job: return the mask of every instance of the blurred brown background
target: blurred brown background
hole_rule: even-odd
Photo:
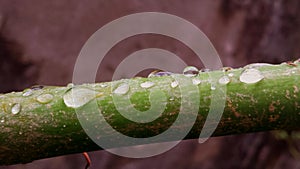
[[[224,66],[238,67],[253,62],[261,62],[278,63],[299,58],[300,44],[300,0],[264,0],[260,1],[240,0],[177,0],[167,1],[115,0],[105,1],[101,0],[79,1],[55,0],[49,1],[29,0],[25,1],[17,0],[0,0],[0,92],[7,92],[15,90],[21,90],[34,84],[55,85],[65,85],[71,81],[74,64],[79,53],[86,40],[99,28],[113,20],[132,13],[153,11],[174,14],[191,22],[200,28],[210,39],[220,55]],[[132,159],[120,157],[101,151],[90,153],[93,163],[90,169],[103,168],[119,169],[123,168],[127,169],[144,168],[178,168],[207,169],[220,168],[229,169],[236,168],[251,169],[255,168],[262,169],[300,168],[300,159],[295,156],[291,155],[290,144],[287,140],[277,140],[271,132],[212,138],[203,144],[198,144],[197,140],[184,141],[170,151],[158,156],[144,159]],[[117,45],[105,58],[99,70],[98,81],[109,81],[114,70],[124,57],[135,51],[146,48],[153,47],[166,49],[182,57],[188,64],[195,65],[201,68],[202,64],[192,52],[181,44],[173,40],[160,36],[142,35],[130,38]],[[0,166],[0,169],[55,169],[59,168],[70,169],[84,168],[85,162],[83,155],[79,154],[36,161],[30,164],[9,166]]]

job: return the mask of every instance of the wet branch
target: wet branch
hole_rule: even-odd
[[[285,63],[280,65],[254,64],[238,69],[226,69],[217,71],[203,72],[196,75],[192,74],[188,77],[181,75],[156,76],[149,78],[135,78],[103,83],[75,85],[70,85],[63,87],[45,87],[39,86],[19,92],[14,92],[0,95],[0,164],[4,165],[30,162],[34,160],[69,154],[102,149],[94,143],[82,128],[88,126],[95,130],[95,139],[115,139],[111,141],[121,144],[115,147],[131,145],[112,137],[111,131],[105,126],[106,122],[116,130],[131,137],[148,137],[157,135],[171,128],[175,129],[180,133],[186,124],[172,126],[178,116],[181,104],[191,104],[182,98],[182,92],[190,93],[191,97],[199,98],[199,110],[192,129],[184,139],[197,139],[206,120],[213,99],[210,94],[221,89],[224,95],[225,108],[221,119],[212,136],[218,136],[279,129],[292,130],[300,129],[300,63],[297,61],[293,63]],[[135,113],[148,111],[148,113],[157,113],[156,109],[150,106],[154,103],[157,107],[164,106],[163,113],[154,120],[146,123],[140,123],[127,119],[118,112],[129,112],[138,119]],[[174,77],[185,78],[192,85],[183,87],[184,83],[177,83]],[[152,96],[156,99],[149,100],[150,91],[154,89],[159,89],[163,94],[157,93]],[[192,90],[198,87],[197,97]],[[129,100],[134,109],[126,106]],[[117,100],[122,106],[114,105]],[[186,117],[190,117],[188,112],[180,112],[185,113]],[[106,121],[99,117],[100,112]],[[159,99],[166,99],[162,103]],[[167,139],[162,141],[173,141]]]

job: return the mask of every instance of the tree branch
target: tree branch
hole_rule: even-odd
[[[174,81],[174,76],[186,78],[186,75],[175,75],[146,78],[135,78],[103,83],[75,85],[69,85],[65,87],[35,87],[19,92],[14,92],[0,95],[0,164],[4,165],[30,162],[34,160],[68,154],[101,149],[87,136],[78,119],[84,119],[94,125],[95,130],[100,129],[106,131],[104,124],[106,122],[97,121],[98,112],[91,108],[92,103],[96,103],[106,121],[116,130],[126,135],[134,137],[147,137],[154,136],[167,130],[177,118],[181,104],[181,86]],[[217,136],[279,129],[290,130],[300,129],[300,99],[299,95],[300,85],[300,63],[297,61],[293,63],[277,65],[270,65],[264,64],[260,65],[254,64],[238,69],[229,69],[207,72],[202,72],[193,77],[187,77],[199,89],[200,105],[195,124],[185,139],[193,139],[198,138],[204,124],[210,108],[212,99],[211,95],[212,91],[217,90],[220,85],[226,87],[225,106],[222,118],[212,136]],[[127,106],[117,107],[114,102],[126,103],[126,98],[130,100],[135,110],[143,111],[152,110],[151,103],[158,106],[165,105],[164,111],[161,116],[149,123],[136,123],[125,118],[118,112],[129,110]],[[149,99],[149,92],[154,88],[162,90],[164,95],[160,97]],[[111,132],[104,132],[98,137],[103,138],[110,137]],[[166,97],[166,101],[162,103],[157,102]],[[123,142],[115,137],[114,142]],[[213,86],[210,82],[216,82],[217,86]],[[179,132],[184,125],[177,128]],[[155,110],[149,113],[157,113]],[[116,98],[111,97],[116,94]]]

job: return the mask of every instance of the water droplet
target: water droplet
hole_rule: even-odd
[[[67,87],[70,88],[74,87],[74,84],[73,83],[69,83],[68,82]]]
[[[160,70],[156,70],[152,72],[148,75],[148,78],[154,77],[165,76],[169,76],[173,74],[174,73],[168,72],[167,72]]]
[[[173,88],[176,88],[178,86],[178,82],[177,81],[173,81],[171,84],[172,89]]]
[[[16,114],[18,114],[21,110],[21,105],[18,103],[17,103],[13,105],[11,109],[11,113],[15,115]]]
[[[2,124],[3,122],[4,124],[5,120],[3,117],[0,121]]]
[[[213,85],[211,85],[211,90],[215,90],[217,88]]]
[[[197,78],[193,78],[195,79],[192,79],[192,83],[195,85],[199,85],[201,82],[201,80]]]
[[[240,76],[239,79],[241,82],[249,84],[253,84],[258,82],[262,80],[264,77],[260,71],[256,69],[252,68],[248,69],[245,69]]]
[[[22,96],[27,97],[33,94],[33,90],[31,89],[29,89],[25,91],[24,92],[22,95]]]
[[[199,71],[201,72],[209,72],[211,70],[207,68],[204,68]]]
[[[44,88],[44,86],[42,85],[37,85],[33,86],[29,89],[34,90],[39,90]]]
[[[94,91],[90,89],[86,88],[78,87],[74,87],[76,88],[73,88],[64,94],[63,98],[64,102],[65,103],[67,107],[76,108],[78,108],[84,105],[93,99],[94,99],[96,95]]]
[[[229,77],[225,75],[226,76],[222,76],[219,80],[218,82],[221,84],[228,84],[230,81]]]
[[[274,65],[267,63],[251,63],[253,64],[246,65],[244,68],[248,69],[253,68],[257,68],[265,66],[274,66]]]
[[[50,103],[48,102],[52,101],[53,97],[53,95],[49,94],[42,94],[37,97],[37,101],[44,104],[46,103]]]
[[[199,71],[196,67],[192,66],[186,66],[188,67],[184,68],[183,73],[185,76],[191,77],[196,76],[199,72]]]
[[[20,135],[24,134],[20,131],[19,134]]]
[[[116,94],[122,94],[120,95],[125,94],[129,91],[129,85],[126,83],[124,83],[120,85],[114,90],[115,95]]]
[[[107,85],[105,84],[100,84],[100,87],[105,88],[103,87],[107,87]]]
[[[229,73],[228,75],[229,77],[233,77],[235,75],[233,73]]]
[[[64,129],[66,126],[67,125],[63,125]]]
[[[149,88],[155,85],[153,84],[155,83],[148,81],[146,82],[144,82],[139,85],[143,88]]]

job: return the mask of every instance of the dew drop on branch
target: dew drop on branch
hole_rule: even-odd
[[[126,83],[124,83],[120,85],[113,91],[115,94],[120,94],[121,95],[126,94],[129,90],[129,85]]]
[[[148,78],[156,77],[165,76],[169,76],[173,74],[173,73],[160,70],[156,70],[152,72],[148,75]]]
[[[51,94],[42,94],[37,97],[37,101],[44,104],[47,103],[51,102],[53,99],[53,95]]]
[[[15,115],[16,114],[18,114],[21,110],[21,105],[18,103],[17,103],[13,105],[11,109],[11,113]]]
[[[233,73],[229,73],[228,75],[229,77],[233,77],[235,75]]]
[[[173,88],[176,88],[178,86],[178,82],[177,81],[173,81],[171,84],[172,89]]]
[[[29,89],[25,91],[24,92],[22,95],[22,96],[27,97],[32,95],[33,94],[33,90],[31,89]]]
[[[211,85],[211,90],[215,90],[217,88],[213,85]]]
[[[139,85],[143,88],[149,88],[155,85],[153,84],[155,83],[148,81],[146,82],[144,82]]]
[[[260,71],[256,69],[252,68],[248,69],[245,69],[240,76],[239,79],[241,82],[249,84],[253,84],[258,82],[262,80],[264,77]]]
[[[220,84],[224,84],[225,85],[229,83],[230,81],[229,77],[225,75],[226,76],[222,76],[218,81]]]
[[[199,71],[196,67],[192,66],[186,66],[188,67],[184,68],[183,73],[185,76],[190,77],[196,76],[198,73],[199,75]]]
[[[195,79],[192,79],[192,83],[195,85],[199,85],[201,82],[201,80],[197,78],[193,78]]]
[[[86,88],[78,87],[74,87],[76,88],[73,88],[64,94],[63,98],[64,102],[65,103],[67,107],[76,108],[78,108],[84,105],[90,101],[95,98],[95,92],[93,90]]]

